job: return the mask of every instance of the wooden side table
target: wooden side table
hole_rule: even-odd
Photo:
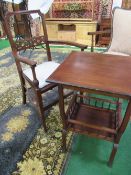
[[[59,93],[60,99],[59,104],[60,110],[60,114],[62,118],[63,124],[62,141],[63,139],[63,148],[66,149],[66,134],[68,130],[71,130],[78,133],[85,134],[90,136],[99,138],[113,142],[113,148],[109,160],[108,165],[111,166],[113,162],[119,143],[121,137],[125,130],[127,125],[130,118],[131,110],[131,81],[127,81],[131,79],[131,57],[119,56],[110,55],[106,54],[90,53],[82,52],[72,52],[58,68],[47,80],[49,82],[57,83],[59,87]],[[129,101],[125,115],[123,119],[121,117],[121,104],[119,101],[113,102],[108,100],[96,99],[90,98],[83,95],[84,92],[101,94],[121,98],[125,98]],[[64,105],[63,88],[72,89],[80,92],[80,95],[75,94],[72,99],[67,111],[65,113]],[[109,108],[110,105],[116,105],[113,109]],[[104,107],[105,103],[109,103],[107,108]],[[96,106],[98,100],[101,106]],[[95,102],[91,102],[92,99]]]

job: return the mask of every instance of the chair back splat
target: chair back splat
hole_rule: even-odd
[[[8,36],[8,38],[10,42],[12,49],[13,52],[15,52],[28,49],[33,48],[40,45],[45,44],[47,52],[48,60],[51,61],[51,57],[49,44],[48,39],[47,31],[45,22],[45,18],[43,14],[38,10],[35,10],[31,11],[21,11],[11,12],[7,13],[7,14],[5,18],[5,23],[6,27],[10,28],[12,17],[14,20],[14,25],[13,23],[14,29],[14,37],[13,34],[11,31],[12,30],[7,30]],[[31,14],[33,14],[35,13],[39,14],[39,22],[41,19],[41,21],[38,25],[42,24],[42,25],[38,27],[41,27],[43,31],[40,32],[44,35],[39,35],[34,33],[34,37],[33,35],[33,31],[32,27],[33,23],[33,19],[29,19],[31,18]],[[24,21],[22,25],[21,24],[21,27],[19,23],[22,22],[15,19],[19,18],[17,17],[21,18],[20,21],[23,17]],[[17,31],[16,29],[15,25],[16,27],[17,25]],[[19,28],[22,27],[22,29]],[[28,30],[26,29],[27,27],[28,29]],[[21,30],[18,30],[19,29]]]
[[[108,50],[108,52],[118,53],[127,55],[131,55],[131,39],[130,41],[131,33],[131,10],[128,10],[119,8],[115,8],[113,11],[112,26],[112,38],[110,46]]]

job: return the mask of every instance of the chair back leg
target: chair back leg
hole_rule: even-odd
[[[38,111],[42,121],[42,124],[44,128],[45,132],[47,132],[46,121],[45,122],[44,110],[42,98],[42,95],[39,89],[37,90],[35,90],[37,105],[38,105],[37,108],[38,106]]]

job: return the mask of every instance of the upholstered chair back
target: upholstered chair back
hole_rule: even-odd
[[[131,10],[122,9],[118,8],[114,9],[113,17],[113,21],[111,22],[113,22],[112,26],[113,24],[112,31],[112,41],[110,46],[108,52],[115,52],[124,54],[131,55]]]

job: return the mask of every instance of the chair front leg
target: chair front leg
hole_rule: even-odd
[[[20,72],[18,71],[21,84],[22,94],[22,103],[25,104],[26,104],[26,92],[27,90],[25,84],[25,80],[22,76]]]

